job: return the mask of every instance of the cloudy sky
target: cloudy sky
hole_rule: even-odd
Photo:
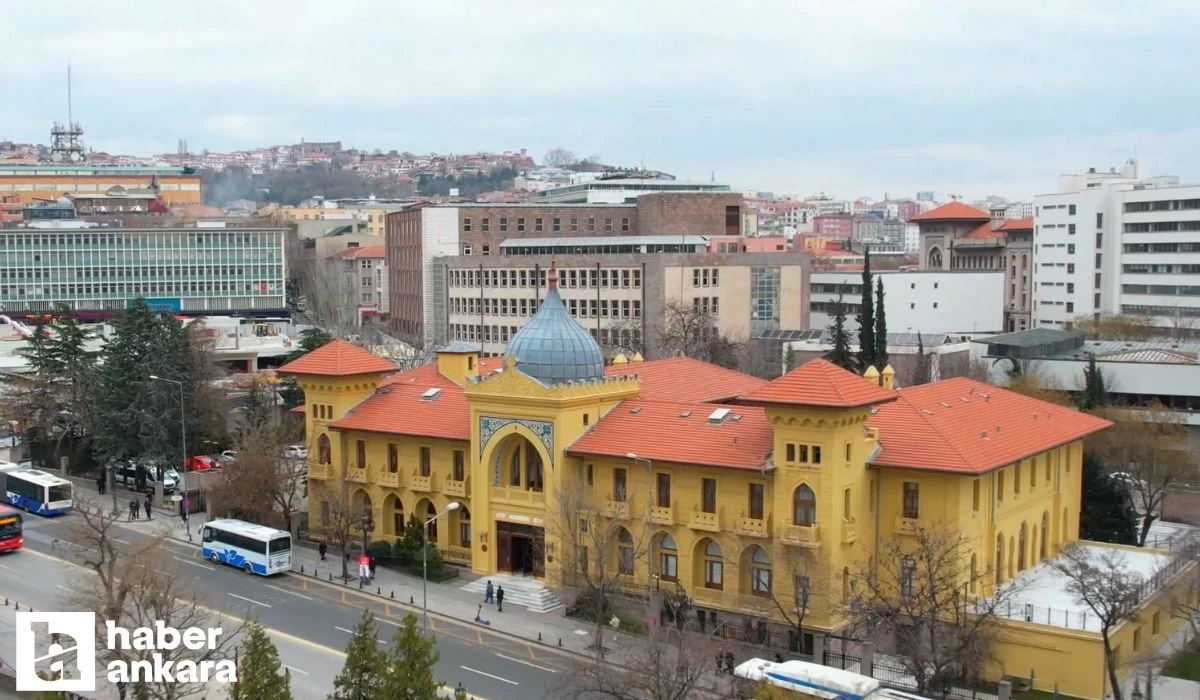
[[[340,139],[352,147],[447,152],[528,148],[536,158],[558,145],[617,164],[643,164],[691,178],[715,178],[739,188],[849,196],[931,190],[977,197],[995,193],[1018,198],[1053,189],[1057,173],[1118,164],[1135,153],[1151,173],[1200,178],[1200,16],[1194,0],[1007,0],[999,2],[964,0],[487,0],[3,0],[4,41],[0,45],[0,140],[46,142],[50,121],[66,117],[65,66],[74,65],[74,110],[93,149],[137,154],[171,151],[182,137],[193,149],[225,150],[271,144]]]

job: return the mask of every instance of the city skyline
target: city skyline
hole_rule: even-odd
[[[449,152],[527,148],[537,160],[556,145],[622,165],[642,164],[692,179],[716,179],[737,188],[856,196],[931,190],[977,198],[992,194],[1022,198],[1053,191],[1058,173],[1110,167],[1137,155],[1148,173],[1189,175],[1188,163],[1200,155],[1200,131],[1186,121],[1197,96],[1178,89],[1197,50],[1184,40],[1195,23],[1186,3],[1162,1],[1130,9],[1115,2],[1042,5],[1024,1],[993,8],[941,3],[856,2],[834,6],[763,2],[730,14],[720,2],[609,3],[600,9],[527,0],[494,7],[472,0],[400,7],[363,1],[339,4],[335,13],[315,3],[217,3],[200,15],[171,6],[126,2],[128,14],[84,5],[62,12],[21,0],[7,7],[14,26],[0,68],[0,139],[44,142],[50,121],[66,119],[66,64],[74,66],[74,116],[84,124],[89,147],[116,153],[171,153],[181,137],[195,149],[222,151],[281,143],[341,139],[348,148]],[[152,32],[131,20],[144,8],[160,23]]]

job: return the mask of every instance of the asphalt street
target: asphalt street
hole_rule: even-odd
[[[379,621],[381,645],[389,642],[395,627],[411,607],[363,597],[356,589],[286,574],[269,578],[245,574],[230,567],[212,564],[200,558],[200,547],[170,540],[164,543],[175,570],[166,573],[183,577],[212,609],[241,618],[254,618],[268,628],[277,644],[282,662],[292,670],[293,689],[297,698],[324,698],[332,689],[332,682],[344,662],[343,650],[365,607],[372,609]],[[492,632],[471,623],[431,616],[429,629],[438,641],[437,677],[451,688],[461,682],[472,695],[490,700],[527,700],[532,698],[555,697],[554,689],[573,660],[552,650]],[[71,558],[71,546],[62,542],[70,536],[71,521],[79,516],[70,515],[52,519],[28,516],[25,525],[25,551],[0,559],[0,596],[8,596],[41,610],[65,609],[67,590],[85,574],[54,559]],[[125,546],[148,536],[123,528],[118,535]]]

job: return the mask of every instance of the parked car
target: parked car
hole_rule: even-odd
[[[157,484],[161,483],[164,493],[172,493],[177,489],[179,482],[179,474],[174,468],[164,467],[150,463],[139,463],[133,460],[117,462],[113,467],[113,476],[115,484],[134,490],[149,493],[154,492]]]
[[[220,453],[219,458],[220,461],[226,464],[234,464],[237,460],[237,452],[234,450],[226,450]]]
[[[286,447],[283,452],[283,456],[288,459],[307,459],[307,446],[297,444]]]
[[[188,458],[186,464],[187,471],[204,471],[219,468],[220,464],[211,457],[204,455],[197,455]]]

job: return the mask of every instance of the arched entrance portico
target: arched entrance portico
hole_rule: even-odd
[[[489,470],[486,483],[490,484],[489,497],[493,502],[496,566],[498,571],[537,576],[545,576],[545,531],[542,525],[546,504],[544,494],[547,472],[552,465],[547,447],[551,444],[551,429],[547,424],[544,435],[538,432],[541,424],[529,421],[512,421],[496,429],[482,451],[481,461]],[[487,529],[485,523],[476,523],[480,531]]]

